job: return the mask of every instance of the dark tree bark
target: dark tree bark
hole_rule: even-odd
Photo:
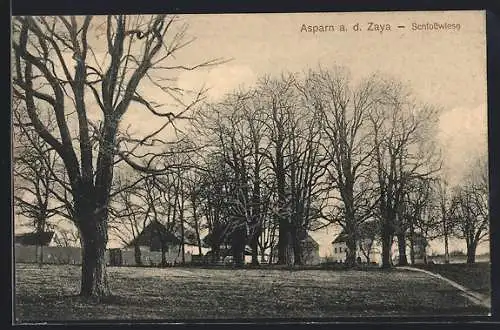
[[[415,233],[413,225],[410,224],[410,235],[409,239],[410,245],[410,261],[413,266],[415,263],[415,243],[414,241]]]
[[[399,254],[398,263],[399,266],[407,266],[408,262],[406,252],[406,236],[404,232],[400,233],[399,232],[397,236],[398,246],[398,250]]]
[[[278,195],[278,200],[279,214],[277,215],[279,220],[278,241],[278,259],[277,263],[282,265],[287,264],[287,250],[289,243],[288,239],[288,235],[290,231],[289,218],[287,214],[285,214],[286,206],[287,203],[285,193],[285,174],[282,150],[280,145],[276,149],[276,176]]]
[[[381,241],[382,239],[382,268],[391,268],[392,266],[391,255],[391,251],[393,240],[393,233],[392,229],[389,224],[388,225],[385,221],[382,226]]]
[[[297,228],[297,225],[292,225],[291,235],[291,239],[293,247],[294,259],[294,265],[299,265],[297,266],[303,265],[302,249],[301,240],[301,233],[299,228]]]
[[[185,264],[185,237],[184,218],[184,214],[183,210],[184,206],[182,205],[179,211],[180,212],[180,216],[181,234],[181,243],[180,241],[181,247],[181,255],[182,253],[181,260],[182,264]]]
[[[446,227],[446,221],[443,222],[444,230],[444,238],[445,256],[445,264],[449,264],[450,263],[449,252],[449,248],[448,235],[449,237],[448,231]]]
[[[91,221],[87,221],[81,228],[82,256],[82,273],[81,290],[80,294],[85,297],[89,297],[94,296],[99,297],[108,296],[110,293],[107,276],[105,254],[107,242],[107,232],[106,223],[101,219],[91,219]]]
[[[162,243],[161,248],[161,265],[162,267],[166,267],[167,266],[166,253],[167,252],[164,245]]]
[[[289,228],[288,230],[289,225],[288,220],[286,217],[282,216],[281,215],[279,223],[278,242],[278,259],[277,264],[283,265],[287,264],[287,251],[289,243],[288,240]]]
[[[261,234],[260,225],[255,231],[252,236],[250,244],[251,246],[251,251],[252,255],[251,258],[251,264],[253,265],[257,265],[259,264],[258,255],[259,250],[258,247],[258,241]],[[263,259],[264,253],[263,251],[262,254],[261,259]]]
[[[475,263],[476,255],[477,244],[475,242],[471,242],[467,244],[467,264],[473,264]]]
[[[256,143],[254,153],[255,161],[253,186],[252,207],[251,237],[250,242],[252,256],[251,265],[259,265],[258,256],[258,249],[259,239],[261,235],[262,231],[263,208],[261,204],[260,174],[260,160],[258,159],[259,155],[259,145]]]
[[[347,267],[352,267],[355,265],[356,261],[356,254],[357,240],[356,233],[357,231],[354,226],[355,225],[352,220],[353,219],[352,217],[350,222],[349,220],[346,225],[346,232],[350,234],[347,235],[346,243],[347,247],[346,259],[345,263]]]
[[[202,242],[201,240],[199,220],[197,209],[197,199],[198,197],[195,191],[192,191],[190,195],[191,199],[192,210],[193,214],[194,228],[196,239],[198,249],[198,253],[201,257],[202,253]],[[197,187],[193,187],[194,190]]]
[[[142,259],[140,247],[137,243],[135,246],[134,244],[134,256],[136,265],[141,266],[142,264]]]
[[[231,246],[233,254],[233,262],[236,267],[244,267],[244,260],[246,241],[246,229],[241,223],[238,227],[233,230],[232,237],[232,242]]]

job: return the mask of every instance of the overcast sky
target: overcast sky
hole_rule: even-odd
[[[189,26],[188,37],[196,37],[195,41],[179,53],[176,58],[184,64],[194,64],[215,58],[232,59],[229,62],[206,70],[183,72],[178,78],[177,85],[182,88],[195,89],[204,85],[209,88],[209,97],[215,100],[239,86],[249,86],[264,74],[276,75],[283,71],[299,72],[320,65],[325,68],[335,65],[346,66],[355,80],[377,71],[394,77],[409,85],[420,100],[443,108],[440,123],[439,141],[443,148],[445,165],[449,172],[448,176],[451,181],[457,180],[473,155],[487,148],[486,139],[486,45],[484,12],[457,12],[344,13],[294,14],[184,15],[179,18]],[[130,123],[135,132],[151,131],[152,122],[148,121],[142,112],[130,112],[125,119],[126,124]],[[312,234],[320,243],[322,256],[326,254],[336,231],[331,230]],[[447,30],[412,30],[413,23],[424,24],[433,22],[454,24]],[[348,31],[308,32],[301,32],[303,26],[326,25],[339,28],[343,24]],[[383,25],[386,31],[367,31],[370,22]],[[158,97],[157,93],[145,86],[143,96]],[[352,32],[352,26],[358,22],[364,31]],[[396,27],[404,24],[402,30]],[[386,30],[389,23],[391,31]]]

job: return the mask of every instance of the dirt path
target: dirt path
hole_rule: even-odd
[[[411,267],[405,267],[401,266],[396,268],[410,271],[421,272],[444,281],[451,285],[462,292],[463,296],[465,297],[477,305],[485,307],[491,309],[491,297],[486,296],[472,290],[439,274],[435,273],[425,270],[417,268]]]

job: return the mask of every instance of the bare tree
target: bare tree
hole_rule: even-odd
[[[39,136],[54,149],[64,164],[72,196],[74,223],[80,230],[83,249],[81,295],[102,297],[110,293],[107,278],[104,254],[108,239],[108,213],[116,156],[137,170],[148,171],[160,171],[161,155],[154,153],[140,154],[140,147],[159,145],[157,137],[174,119],[183,117],[184,113],[200,100],[202,93],[198,93],[191,104],[184,104],[179,96],[180,91],[168,86],[168,79],[162,79],[157,75],[159,71],[191,70],[217,62],[213,61],[190,67],[170,64],[174,54],[191,42],[185,40],[185,27],[176,30],[176,18],[165,15],[157,15],[148,17],[119,15],[96,18],[90,17],[15,17],[13,23],[14,75],[14,95],[22,101],[32,125]],[[138,139],[118,139],[119,124],[132,105],[166,121],[159,129]],[[147,81],[175,99],[183,108],[180,112],[162,111],[159,105],[147,100],[146,96],[140,94],[142,83]],[[57,134],[51,133],[36,110],[41,108],[55,115],[58,128]],[[94,108],[100,109],[100,123],[93,122]],[[146,167],[135,161],[138,157],[148,159]],[[77,126],[76,135],[70,130]]]
[[[307,107],[307,101],[303,99],[303,104],[289,115],[294,124],[290,126],[288,133],[290,137],[288,171],[291,211],[290,228],[294,254],[294,264],[299,265],[303,264],[302,242],[307,238],[307,233],[311,228],[314,220],[322,216],[324,182],[322,180],[326,172],[323,151],[321,144],[323,133],[320,123],[322,118],[321,114],[317,109]]]
[[[326,139],[323,146],[328,162],[326,167],[331,187],[338,193],[333,195],[336,202],[331,218],[333,222],[341,226],[347,234],[347,251],[346,264],[352,267],[355,263],[356,253],[358,227],[372,214],[373,202],[373,190],[370,186],[374,144],[370,142],[369,116],[372,108],[379,103],[380,90],[383,86],[376,76],[372,76],[357,86],[353,87],[347,70],[343,68],[336,68],[332,70],[325,70],[320,68],[317,72],[310,72],[307,81],[306,88],[308,98],[314,107],[318,109],[321,115],[318,121],[322,123]]]
[[[460,185],[454,188],[452,200],[452,206],[453,220],[456,224],[457,233],[458,237],[466,240],[467,254],[467,263],[472,265],[475,261],[476,250],[479,243],[487,238],[489,232],[488,189],[488,168],[485,155],[478,158]]]
[[[398,237],[399,264],[404,265],[408,263],[406,255],[406,228],[403,221],[402,212],[404,193],[409,184],[416,178],[426,178],[440,170],[439,154],[436,149],[433,138],[438,117],[435,108],[426,105],[420,106],[414,101],[401,85],[394,82],[387,82],[383,92],[381,101],[370,115],[370,120],[372,124],[372,136],[375,149],[373,155],[376,171],[376,185],[378,193],[376,214],[381,222],[382,260],[382,267],[391,267],[390,253],[394,235]]]
[[[265,122],[267,130],[266,139],[269,146],[265,148],[263,154],[271,165],[274,176],[276,192],[276,201],[273,216],[277,219],[278,225],[278,264],[287,264],[291,261],[290,250],[291,239],[290,226],[290,201],[287,197],[287,166],[291,137],[288,135],[289,129],[293,124],[291,116],[292,110],[297,104],[296,79],[293,74],[283,74],[280,78],[263,77],[258,83],[257,90],[257,96],[266,115]]]

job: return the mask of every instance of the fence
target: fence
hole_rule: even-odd
[[[15,245],[15,262],[24,263],[37,263],[41,261],[47,264],[81,264],[81,248],[75,247],[59,247],[43,246],[45,247]],[[135,258],[135,254],[133,249],[112,249],[112,251],[119,251],[120,256],[118,264],[114,259],[113,265],[133,266],[136,265]],[[153,266],[161,264],[161,252],[154,252],[141,250],[141,260],[143,265]],[[178,264],[182,262],[182,256],[173,251],[165,254],[165,258],[168,264]],[[106,263],[110,266],[110,249],[105,252]],[[185,253],[185,262],[191,262],[191,252]]]
[[[32,246],[23,246],[17,245],[15,248],[15,261],[25,263],[37,263],[41,261],[48,264],[81,264],[81,249],[77,247],[54,247],[46,246],[42,247]],[[109,257],[107,256],[107,259],[109,263]]]
[[[153,251],[141,250],[141,261],[142,265],[152,266],[156,266],[160,265],[162,261],[162,257],[161,252],[157,251]],[[136,265],[135,254],[134,249],[121,249],[121,265],[126,266],[131,266]],[[182,262],[182,256],[175,250],[171,250],[165,253],[165,260],[167,264],[178,264]],[[188,263],[192,260],[190,252],[186,252],[184,258],[186,263]]]

